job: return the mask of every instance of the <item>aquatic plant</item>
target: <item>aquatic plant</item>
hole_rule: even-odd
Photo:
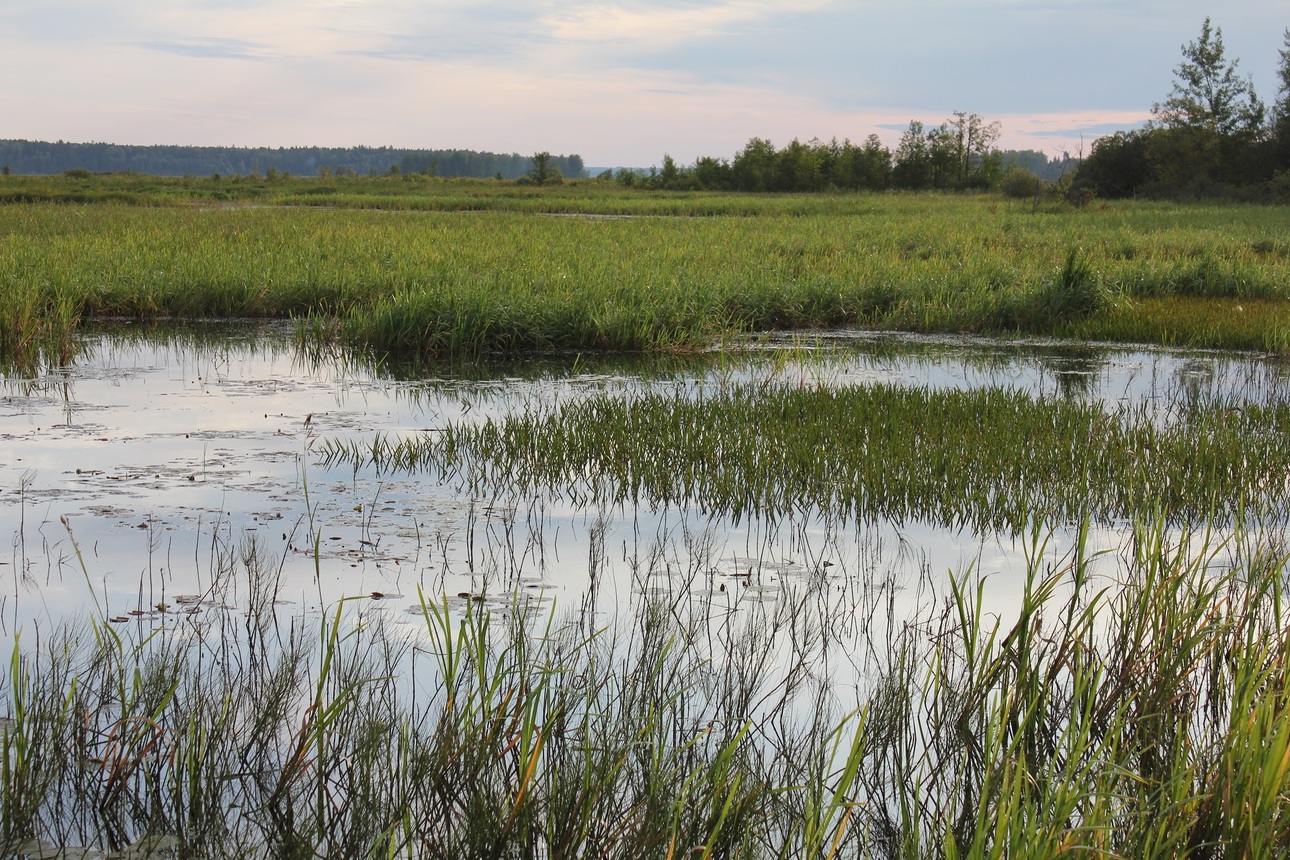
[[[694,506],[719,516],[776,518],[807,511],[871,521],[922,521],[950,527],[1021,532],[1031,523],[1126,522],[1158,512],[1173,522],[1199,522],[1251,511],[1279,517],[1290,493],[1290,455],[1282,441],[1290,430],[1290,408],[1286,405],[1179,404],[1163,416],[1146,408],[1058,397],[1037,399],[1017,390],[936,391],[892,385],[843,387],[782,384],[736,386],[705,393],[687,391],[572,400],[480,422],[447,422],[433,433],[407,437],[376,436],[364,442],[323,441],[323,462],[384,471],[423,471],[457,483],[469,494],[540,491],[579,501]]]
[[[1252,530],[1223,541],[1202,530],[1178,534],[1158,520],[1140,523],[1111,577],[1079,540],[1070,554],[1053,555],[1041,530],[1032,530],[1023,597],[1015,617],[999,618],[984,602],[981,578],[964,570],[904,624],[868,624],[850,644],[832,637],[826,576],[736,613],[720,612],[689,588],[643,597],[615,622],[514,609],[504,613],[423,595],[420,632],[408,640],[364,615],[359,601],[346,601],[314,624],[197,611],[119,626],[97,619],[18,645],[7,672],[0,738],[0,796],[5,853],[34,854],[74,846],[198,856],[591,856],[1049,857],[1065,852],[1091,856],[1174,857],[1206,850],[1271,858],[1290,848],[1290,718],[1286,712],[1285,554]],[[251,544],[225,556],[237,576],[271,576],[272,561]]]

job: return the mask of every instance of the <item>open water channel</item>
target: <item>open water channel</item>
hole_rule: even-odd
[[[845,332],[747,342],[734,351],[682,360],[611,362],[570,355],[510,365],[391,369],[336,355],[303,354],[285,328],[219,325],[146,332],[125,327],[89,333],[74,364],[0,376],[0,532],[8,542],[0,560],[0,652],[68,618],[97,612],[114,623],[147,626],[198,614],[243,612],[250,601],[270,599],[285,616],[314,616],[350,597],[359,617],[378,614],[389,624],[422,625],[420,594],[461,607],[473,600],[506,609],[519,594],[531,603],[610,615],[634,594],[683,590],[723,612],[782,599],[794,583],[824,576],[854,624],[887,622],[929,599],[950,572],[970,570],[988,580],[991,608],[1006,617],[1018,597],[1030,543],[1013,536],[904,524],[713,518],[683,506],[588,506],[541,494],[471,497],[452,476],[393,474],[325,464],[318,450],[326,439],[364,445],[377,435],[431,434],[449,422],[472,422],[566,399],[684,387],[696,390],[786,377],[842,387],[887,382],[928,388],[1006,386],[1046,396],[1170,406],[1213,398],[1280,399],[1290,387],[1290,367],[1252,355],[962,338],[934,338]],[[253,552],[260,558],[257,581],[229,575],[229,561]],[[1093,534],[1095,548],[1116,548],[1125,532],[1110,526]],[[1070,548],[1074,534],[1059,527],[1046,547],[1056,557]]]

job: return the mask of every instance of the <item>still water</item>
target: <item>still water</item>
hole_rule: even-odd
[[[520,594],[535,604],[609,615],[637,593],[685,593],[722,613],[779,600],[799,583],[819,582],[849,609],[840,616],[855,625],[885,623],[934,597],[950,572],[971,571],[989,582],[991,608],[1006,617],[1017,600],[1031,544],[1011,537],[893,523],[725,521],[686,508],[584,507],[550,497],[470,497],[448,478],[325,467],[318,450],[324,440],[364,443],[379,434],[415,435],[567,399],[681,388],[695,393],[774,380],[843,386],[892,383],[933,388],[1009,387],[1044,396],[1147,405],[1160,411],[1212,400],[1260,402],[1284,398],[1290,385],[1286,366],[1249,355],[843,332],[757,340],[693,359],[610,361],[571,355],[509,365],[388,367],[337,355],[302,354],[284,328],[219,325],[148,333],[122,328],[90,333],[73,365],[0,376],[0,532],[12,542],[0,560],[0,650],[20,631],[47,628],[66,618],[96,612],[119,624],[155,625],[179,614],[244,611],[249,602],[269,599],[286,615],[317,615],[346,599],[393,624],[420,625],[420,594],[459,606],[474,600],[505,608]],[[1055,559],[1071,547],[1072,532],[1057,527],[1045,547]],[[1108,527],[1093,534],[1094,549],[1123,545],[1124,531]],[[228,572],[254,554],[261,574],[252,581]]]

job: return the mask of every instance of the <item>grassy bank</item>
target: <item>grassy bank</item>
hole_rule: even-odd
[[[108,316],[139,318],[290,317],[310,320],[301,330],[377,354],[458,356],[550,350],[677,351],[700,349],[738,332],[844,326],[923,331],[1020,332],[1283,351],[1290,340],[1283,305],[1290,280],[1290,211],[1266,207],[1136,204],[1129,207],[1040,210],[982,197],[834,195],[776,197],[632,192],[589,183],[548,190],[479,183],[425,183],[415,197],[427,211],[370,211],[357,201],[331,197],[328,210],[284,204],[257,208],[183,205],[158,191],[150,207],[40,203],[0,206],[0,354],[14,358],[65,353],[68,332],[84,320]],[[657,214],[662,206],[672,217],[546,217],[535,212]]]
[[[271,589],[245,616],[168,614],[158,631],[99,622],[24,640],[3,675],[10,713],[0,724],[0,851],[21,856],[77,845],[166,856],[524,857],[621,856],[953,858],[1282,856],[1290,846],[1290,726],[1283,555],[1252,536],[1219,547],[1144,525],[1122,555],[1115,589],[1093,574],[1082,550],[1054,559],[1036,533],[1022,607],[1017,617],[992,617],[968,574],[907,624],[869,623],[844,660],[828,631],[827,571],[819,570],[776,603],[718,615],[690,590],[640,601],[616,623],[600,629],[589,618],[453,613],[429,596],[411,640],[346,613],[283,628],[273,614]],[[226,554],[226,575],[255,583],[270,575],[274,562],[248,543]],[[858,670],[859,687],[832,683]]]

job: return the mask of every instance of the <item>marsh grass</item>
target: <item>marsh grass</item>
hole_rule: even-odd
[[[470,356],[568,349],[591,351],[691,351],[741,332],[845,326],[926,331],[1059,333],[1096,337],[1136,334],[1201,345],[1281,349],[1284,325],[1252,313],[1241,332],[1187,319],[1186,308],[1220,300],[1270,307],[1285,299],[1290,266],[1281,237],[1290,226],[1281,208],[1139,204],[1127,209],[1016,212],[987,198],[898,195],[765,196],[628,192],[588,183],[548,190],[479,183],[395,183],[400,192],[368,203],[338,197],[325,208],[289,206],[184,206],[159,191],[150,207],[33,203],[0,207],[0,348],[13,357],[87,319],[121,316],[137,319],[259,317],[303,319],[302,336],[327,339],[378,355]],[[1156,299],[1171,299],[1178,309],[1167,326],[1114,327],[1116,319],[1149,319]]]
[[[738,386],[698,395],[689,391],[581,398],[480,422],[448,422],[433,433],[403,438],[380,435],[361,443],[325,440],[320,450],[326,463],[387,471],[425,471],[475,494],[539,491],[584,502],[696,506],[707,513],[739,519],[809,512],[864,521],[920,521],[948,527],[1021,533],[1031,521],[1125,523],[1157,512],[1172,522],[1198,522],[1259,511],[1277,519],[1290,491],[1290,455],[1283,441],[1290,430],[1290,410],[1284,405],[1177,404],[1163,415],[1140,406],[1117,406],[1062,397],[1037,398],[1016,390],[937,391],[893,385],[857,387],[775,385]]]
[[[1099,592],[1077,551],[1064,568],[1032,569],[1016,623],[991,623],[978,595],[956,588],[947,626],[960,634],[957,643],[936,646],[924,664],[936,696],[912,702],[900,679],[916,677],[907,660],[899,661],[888,707],[921,727],[914,744],[900,733],[888,743],[876,787],[897,785],[884,806],[902,812],[882,828],[900,839],[901,855],[1048,857],[1064,854],[1093,857],[1278,856],[1287,848],[1286,805],[1268,794],[1272,782],[1283,792],[1285,747],[1279,739],[1287,724],[1282,703],[1287,638],[1282,615],[1283,556],[1256,543],[1241,548],[1237,566],[1214,569],[1215,544],[1171,544],[1167,531],[1158,525],[1139,527],[1121,583]],[[943,841],[911,846],[909,820],[944,821]],[[1069,597],[1059,597],[1055,578],[1075,583]],[[1248,760],[1238,762],[1244,744],[1252,742]],[[1259,819],[1246,814],[1246,802],[1260,810]],[[909,797],[921,801],[910,812]]]
[[[753,856],[770,844],[814,851],[843,835],[863,720],[838,714],[818,676],[819,643],[783,633],[800,610],[791,604],[709,626],[707,610],[684,602],[689,591],[643,603],[635,616],[595,629],[587,618],[536,615],[517,603],[510,612],[450,608],[446,598],[421,597],[421,630],[407,637],[362,614],[358,601],[345,601],[315,623],[273,616],[273,600],[254,602],[245,617],[204,613],[166,617],[160,627],[112,625],[98,618],[16,646],[6,679],[8,719],[0,728],[4,852],[24,854],[66,845],[139,852],[158,840],[182,856],[644,856],[695,852],[709,856]],[[221,555],[223,581],[250,580],[272,589],[274,562],[251,540]]]
[[[5,675],[7,719],[0,726],[4,852],[22,856],[74,845],[145,856],[458,856],[951,857],[1080,857],[1281,856],[1290,846],[1290,711],[1285,667],[1290,648],[1284,617],[1285,554],[1254,532],[1173,531],[1156,519],[1139,524],[1117,557],[1089,557],[1083,535],[1067,555],[1053,554],[1039,528],[1029,532],[1025,589],[1015,617],[1001,618],[987,606],[981,577],[965,570],[902,623],[870,623],[853,643],[831,637],[825,576],[809,577],[774,603],[721,612],[689,587],[642,597],[617,618],[452,607],[445,598],[422,595],[418,631],[401,635],[347,600],[317,619],[200,615],[167,617],[160,626],[116,626],[97,619],[19,641]],[[272,562],[249,542],[224,555],[228,577],[273,579]],[[651,576],[653,554],[636,573]]]
[[[1259,351],[1282,356],[1290,354],[1290,303],[1281,298],[1210,298],[1146,297],[1122,303],[1097,317],[1070,323],[1058,330],[1065,335],[1090,340],[1147,343],[1184,347],[1202,347],[1220,344],[1233,348]]]

